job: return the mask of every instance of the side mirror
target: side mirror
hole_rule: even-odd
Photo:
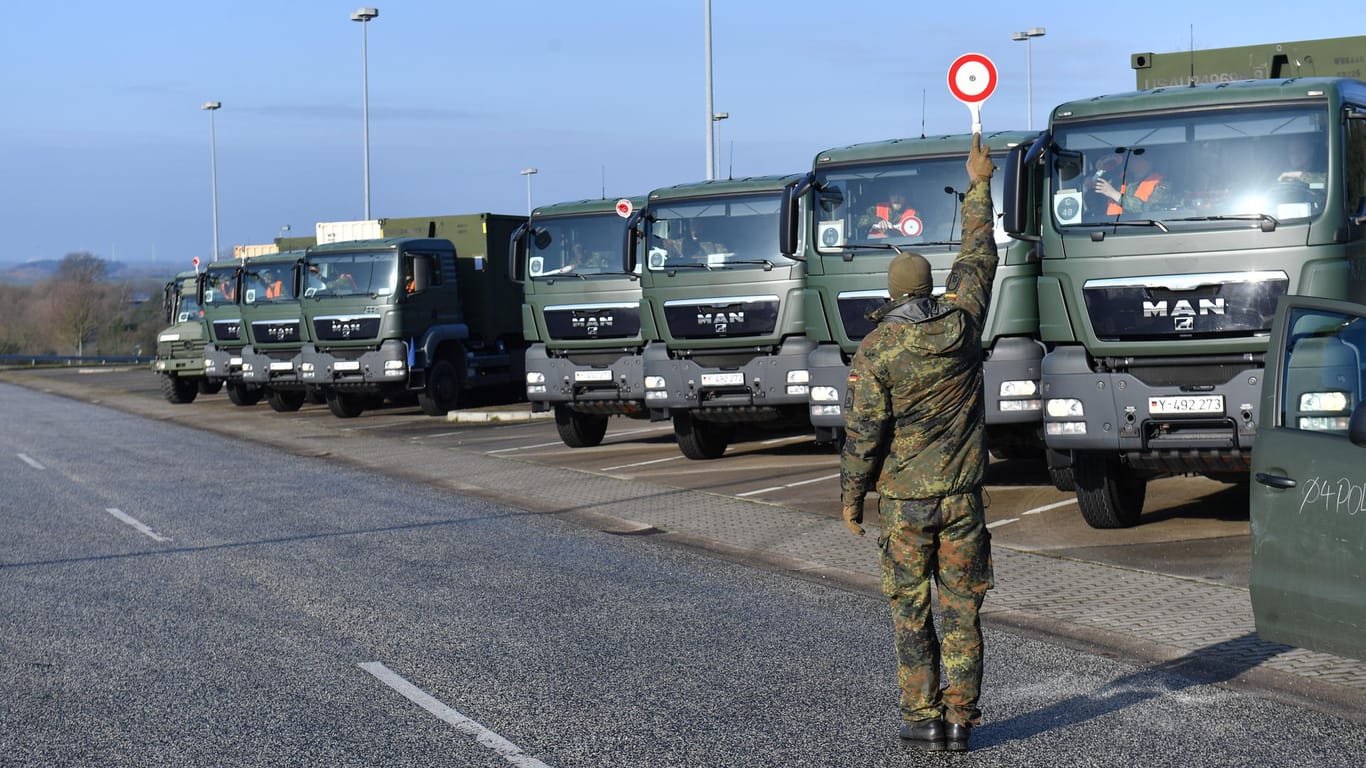
[[[430,286],[431,274],[431,262],[430,257],[424,255],[414,258],[413,263],[413,272],[414,284],[413,293],[418,293],[424,291]]]
[[[508,255],[509,259],[507,273],[511,282],[518,284],[523,284],[526,278],[523,266],[524,260],[522,251],[525,246],[525,240],[529,227],[529,223],[522,223],[513,233],[510,238]]]
[[[1046,145],[1046,132],[1030,145],[1020,144],[1009,149],[1005,164],[1003,230],[1011,237],[1022,240],[1039,240],[1039,234],[1030,231],[1030,223],[1034,215],[1036,197],[1035,190],[1042,191],[1041,177],[1034,171]]]
[[[1366,403],[1358,403],[1351,415],[1348,427],[1348,439],[1354,444],[1359,446],[1366,447]]]

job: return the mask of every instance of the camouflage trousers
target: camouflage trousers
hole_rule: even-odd
[[[979,612],[985,592],[994,585],[990,548],[990,532],[986,529],[981,492],[929,499],[880,499],[883,533],[880,538],[882,590],[890,602],[894,627],[902,717],[906,722],[942,717],[960,724],[978,724],[981,714],[978,705],[983,667],[983,644]],[[937,635],[930,603],[931,581],[937,582],[938,605],[942,626],[942,641]]]

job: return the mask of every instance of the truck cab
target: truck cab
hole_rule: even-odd
[[[1276,300],[1287,293],[1360,301],[1366,288],[1366,83],[1339,78],[1296,78],[1160,88],[1062,104],[1053,110],[1049,128],[1026,160],[1042,162],[1045,179],[1038,300],[1041,338],[1049,347],[1042,369],[1045,438],[1051,463],[1071,467],[1081,514],[1093,528],[1117,528],[1138,524],[1148,480],[1166,474],[1195,473],[1226,481],[1246,482],[1260,417],[1259,399]],[[1028,191],[1021,181],[1009,193],[1022,200]]]
[[[967,182],[965,163],[973,139],[970,134],[890,140],[829,149],[816,154],[810,184],[813,203],[805,208],[806,333],[816,344],[810,355],[810,418],[819,442],[840,442],[844,426],[843,406],[850,363],[862,338],[873,328],[866,315],[888,300],[887,269],[897,252],[918,252],[930,262],[938,296],[960,247],[961,205]],[[988,445],[1000,457],[1042,457],[1043,445],[1038,385],[1044,348],[1038,339],[1038,308],[1035,282],[1039,267],[1037,238],[1011,239],[999,225],[996,229],[1000,260],[991,306],[982,334],[987,401],[986,418]],[[1016,162],[1038,132],[1002,131],[981,137],[1001,166]],[[1005,173],[995,174],[992,199],[1002,206]],[[1032,217],[1035,198],[1028,198],[1026,216]],[[899,209],[888,202],[897,195],[905,201]],[[1023,232],[1037,232],[1037,222],[1029,221]]]
[[[311,339],[303,314],[301,286],[308,282],[303,269],[304,251],[286,251],[278,253],[251,257],[244,261],[241,271],[241,300],[240,307],[244,346],[240,351],[242,384],[251,390],[247,397],[257,401],[263,396],[274,411],[281,412],[297,411],[309,397],[298,371],[298,359],[304,342]]]
[[[805,268],[795,256],[798,200],[794,192],[806,174],[688,183],[652,191],[628,231],[629,245],[641,270],[644,333],[650,338],[645,351],[645,399],[653,420],[671,418],[681,451],[690,459],[713,459],[723,455],[737,423],[783,420],[809,426],[807,357],[813,345],[805,334],[803,304]]]
[[[199,393],[211,394],[218,391],[221,384],[212,383],[205,378],[204,351],[206,333],[203,310],[198,297],[198,270],[179,273],[163,287],[163,314],[168,326],[157,334],[156,356],[151,366],[152,370],[159,375],[163,398],[173,404],[191,403]]]
[[[235,260],[211,262],[198,277],[198,296],[204,315],[207,339],[204,351],[205,378],[218,386],[228,385],[230,395],[237,403],[237,394],[241,389],[242,346],[246,343],[241,328],[241,311],[239,303],[241,262]]]
[[[627,219],[646,202],[643,197],[569,202],[535,208],[528,222],[514,232],[509,252],[516,262],[510,269],[523,286],[523,328],[529,345],[526,355],[526,395],[535,413],[553,410],[559,436],[569,448],[600,445],[612,415],[643,419],[649,415],[645,404],[640,275],[631,269],[624,245]]]

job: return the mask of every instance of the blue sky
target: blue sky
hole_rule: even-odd
[[[8,103],[0,135],[0,263],[56,258],[77,250],[120,261],[208,259],[213,244],[209,114],[200,105],[215,99],[224,106],[214,114],[220,251],[237,244],[269,242],[289,225],[291,234],[312,234],[314,222],[363,219],[362,28],[349,18],[359,1],[277,0],[268,3],[54,0],[7,7],[0,46]],[[706,178],[704,0],[542,0],[538,1],[374,0],[381,14],[368,27],[371,216],[526,212],[528,166],[534,204],[629,195]],[[1245,2],[1231,15],[1227,4],[1180,2],[1088,4],[1076,15],[1064,4],[755,0],[712,0],[713,108],[731,116],[719,124],[722,176],[802,172],[821,148],[904,136],[968,131],[969,112],[946,91],[946,68],[960,53],[980,52],[994,59],[1001,83],[983,109],[984,130],[1023,128],[1026,123],[1026,44],[1010,40],[1012,32],[1043,26],[1048,34],[1031,42],[1034,128],[1043,127],[1050,107],[1062,101],[1134,88],[1129,54],[1187,49],[1233,46],[1357,34],[1339,24],[1360,15],[1360,0],[1316,2],[1313,15],[1292,13],[1284,3]]]

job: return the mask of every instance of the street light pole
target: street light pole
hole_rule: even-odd
[[[719,127],[720,121],[727,119],[729,116],[728,112],[714,112],[712,116],[712,121],[714,128],[713,142],[719,146]],[[715,160],[714,165],[716,169],[711,178],[718,178],[722,176],[720,169],[721,159],[719,150],[715,155]]]
[[[370,168],[368,122],[368,22],[378,16],[378,8],[367,7],[359,9],[351,14],[351,20],[361,22],[362,26],[363,54],[363,132],[364,154],[364,219],[368,221],[371,217],[370,210]]]
[[[518,173],[526,177],[527,195],[527,211],[529,217],[533,210],[532,202],[532,176],[538,172],[538,168],[525,168]]]
[[[1032,62],[1031,39],[1035,37],[1043,37],[1047,31],[1041,27],[1035,27],[1022,32],[1016,32],[1012,34],[1012,41],[1022,41],[1026,43],[1027,67],[1027,128],[1032,131]]]
[[[219,236],[218,209],[216,185],[216,144],[214,112],[222,107],[221,102],[217,101],[204,102],[201,108],[209,112],[210,116],[211,136],[211,182],[212,204],[212,224],[213,240],[210,261],[216,261],[219,253]]]
[[[712,57],[711,42],[711,0],[704,0],[705,44],[706,111],[707,129],[706,157],[707,181],[715,178],[714,170],[716,149],[715,144],[713,101]]]

